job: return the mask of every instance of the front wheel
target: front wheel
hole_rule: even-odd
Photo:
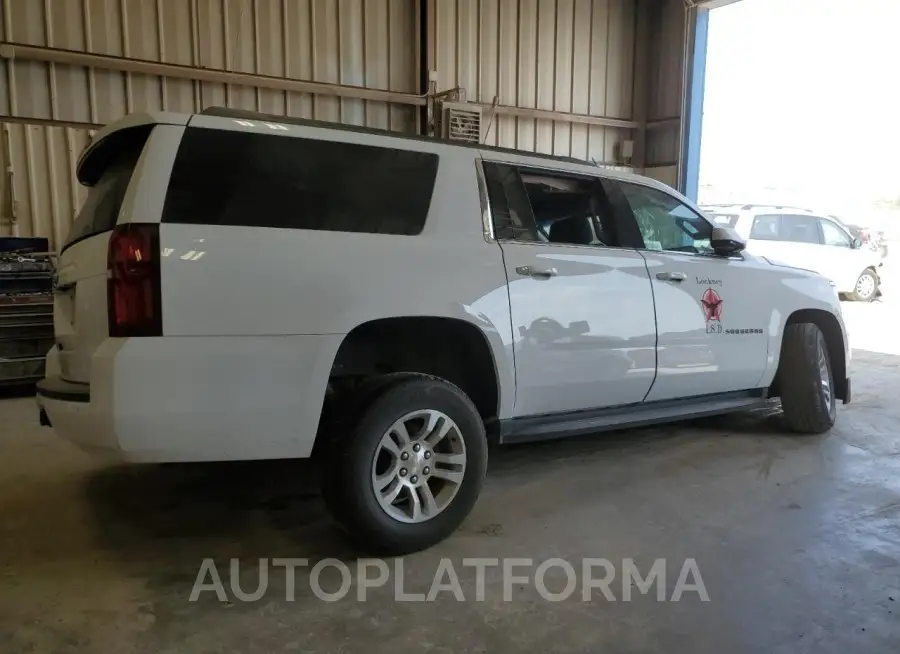
[[[486,473],[487,447],[484,426],[479,413],[465,393],[454,385],[437,378],[418,376],[389,385],[373,398],[349,433],[338,435],[331,441],[323,489],[326,502],[339,523],[363,549],[382,555],[399,555],[427,548],[449,536],[469,514],[479,494]]]
[[[780,373],[781,396],[784,415],[791,430],[800,433],[816,434],[826,432],[834,425],[836,417],[836,399],[832,367],[825,337],[817,325],[810,323],[790,324],[785,328],[781,352]]]
[[[866,269],[860,276],[857,281],[853,291],[850,295],[854,301],[863,302],[870,302],[876,297],[878,289],[878,278],[876,273],[871,269]]]

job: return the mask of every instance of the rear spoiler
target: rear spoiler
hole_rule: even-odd
[[[77,178],[80,183],[86,186],[93,186],[99,177],[98,170],[102,172],[104,165],[96,165],[98,159],[104,159],[103,152],[108,149],[104,145],[116,140],[115,135],[125,131],[145,128],[147,132],[155,125],[159,124],[180,125],[186,125],[190,119],[190,114],[182,114],[170,112],[140,112],[131,114],[105,126],[95,133],[91,141],[80,154],[77,165]]]

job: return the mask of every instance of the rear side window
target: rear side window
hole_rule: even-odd
[[[538,237],[528,195],[516,168],[508,165],[489,162],[484,162],[484,168],[496,239],[503,240],[537,241]]]
[[[182,140],[171,177],[162,222],[413,235],[421,232],[429,209],[437,172],[438,156],[434,154],[338,142],[234,131],[188,128]]]
[[[782,240],[799,243],[820,244],[821,240],[818,221],[815,217],[806,215],[783,215],[782,220]]]
[[[779,241],[777,240],[784,240],[781,235],[781,215],[775,214],[763,214],[755,217],[751,230],[750,239]]]
[[[87,199],[75,219],[63,249],[89,237],[109,231],[115,227],[123,200],[139,157],[149,135],[151,127],[141,126],[113,133],[97,145],[87,158],[83,161],[79,171],[79,178],[91,185]]]
[[[602,192],[599,179],[570,176],[563,173],[551,173],[543,171],[530,171],[525,169],[520,171],[531,204],[540,238],[550,243],[614,247],[618,245],[618,232],[612,209]]]

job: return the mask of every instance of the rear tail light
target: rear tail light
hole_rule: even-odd
[[[158,336],[162,334],[160,274],[159,224],[147,224],[131,223],[116,227],[111,236],[108,249],[108,287],[107,291],[109,330],[110,337]]]

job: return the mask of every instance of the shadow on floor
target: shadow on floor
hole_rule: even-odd
[[[330,519],[319,493],[319,470],[312,460],[117,466],[93,473],[87,480],[86,494],[101,545],[129,557],[129,551],[139,555],[146,551],[148,543],[189,543],[192,550],[209,546],[211,557],[219,552],[240,552],[240,556],[274,556],[271,537],[293,556],[353,556],[353,550]],[[254,542],[268,550],[255,551]]]
[[[330,517],[318,491],[323,470],[319,460],[312,460],[118,466],[101,469],[87,476],[86,495],[99,545],[124,559],[168,557],[167,553],[191,551],[192,575],[196,569],[197,556],[240,556],[244,558],[284,556],[354,560],[362,553],[349,542]],[[661,427],[611,432],[552,441],[491,448],[488,479],[531,479],[543,473],[548,462],[602,459],[657,452],[686,438],[719,438],[728,433],[777,434],[782,428],[779,411],[771,408],[750,414],[682,423]]]
[[[199,556],[239,556],[243,558],[282,556],[318,558],[333,557],[351,561],[361,555],[330,518],[318,491],[323,467],[319,460],[121,466],[102,469],[87,476],[86,494],[93,521],[93,532],[100,545],[124,560],[160,558],[177,568],[177,560],[186,556],[194,575]],[[701,419],[657,427],[611,432],[552,441],[491,448],[488,484],[493,479],[528,481],[542,474],[550,462],[563,466],[572,461],[606,460],[612,457],[665,457],[667,450],[689,440],[714,441],[727,436],[806,441],[817,437],[788,434],[777,399],[762,408],[738,414]],[[885,365],[885,355],[859,352],[858,365]]]

